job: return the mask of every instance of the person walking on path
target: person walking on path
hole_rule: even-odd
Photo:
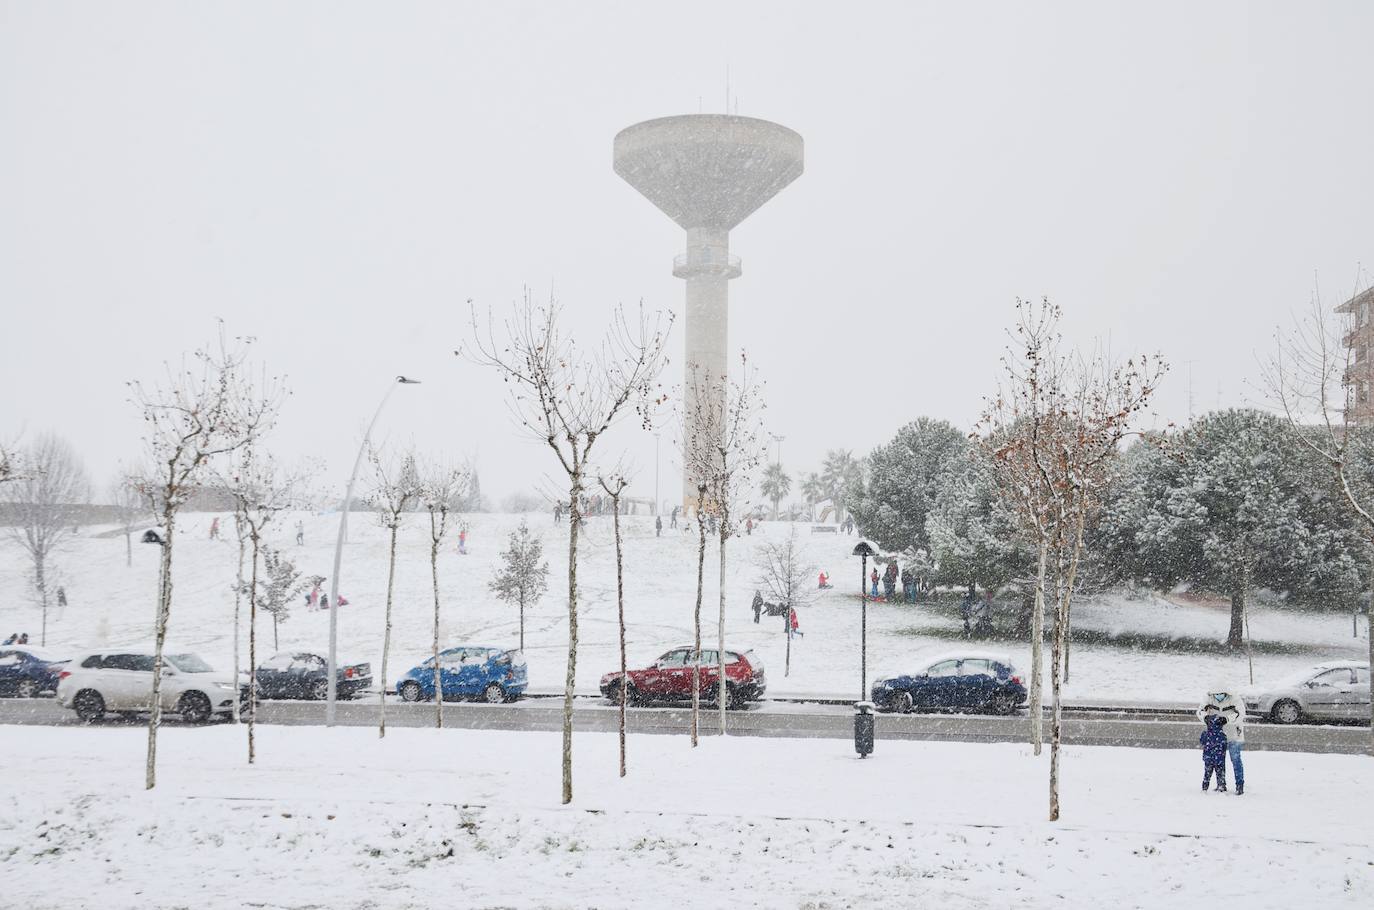
[[[752,517],[746,518],[746,535],[751,537],[753,528],[753,522]]]
[[[967,591],[961,600],[960,607],[960,614],[963,624],[963,634],[965,638],[970,638],[972,631],[970,620],[971,620],[975,595],[973,591]]]
[[[797,613],[794,608],[789,608],[788,613],[788,631],[789,637],[804,637],[804,633],[800,632]]]
[[[754,623],[759,625],[761,614],[764,608],[764,600],[760,591],[756,589],[752,603],[752,607],[754,618]]]
[[[555,502],[553,510],[553,517],[555,525],[561,524],[562,514],[562,505],[560,500],[559,502]]]
[[[1206,728],[1199,738],[1203,753],[1204,771],[1202,792],[1208,791],[1211,779],[1215,772],[1217,784],[1217,792],[1227,792],[1226,773],[1226,758],[1228,741],[1223,729],[1227,721],[1218,713],[1214,711],[1206,715],[1205,724]]]
[[[304,531],[305,533],[304,525],[302,520],[298,520],[296,524],[296,544],[299,546],[303,546],[304,542]]]
[[[219,539],[220,520],[218,516],[213,518],[209,531],[209,539],[214,540]]]
[[[660,537],[663,529],[663,524],[660,516],[656,516],[655,523],[656,537]]]
[[[1244,704],[1232,687],[1225,684],[1213,685],[1195,715],[1206,725],[1208,716],[1214,714],[1225,719],[1226,751],[1230,758],[1236,795],[1243,795],[1245,779],[1242,755],[1245,736],[1246,717]]]
[[[670,519],[670,528],[675,529],[678,527],[678,522],[679,506],[674,506],[671,512]]]
[[[58,586],[56,593],[57,604],[59,608],[66,608],[68,602],[64,586]]]

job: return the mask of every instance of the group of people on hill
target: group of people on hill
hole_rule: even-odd
[[[876,564],[870,573],[870,597],[876,599],[881,598],[889,602],[898,602],[897,588],[899,581],[901,586],[901,602],[916,603],[919,585],[916,573],[909,567],[905,569],[900,568],[896,557],[890,559],[880,577]],[[879,589],[880,581],[882,586],[881,595]]]

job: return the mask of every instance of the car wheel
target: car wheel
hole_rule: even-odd
[[[735,686],[727,686],[727,709],[732,710],[743,710],[747,704],[747,700],[741,691]]]
[[[1290,699],[1282,699],[1274,705],[1271,711],[1271,717],[1274,722],[1281,724],[1292,724],[1301,719],[1302,713],[1298,703]]]
[[[93,690],[86,689],[77,693],[73,701],[73,707],[79,719],[85,723],[94,723],[102,718],[106,710],[103,698],[99,693]]]
[[[37,696],[39,691],[39,687],[37,682],[31,679],[26,678],[19,681],[16,690],[16,696],[20,698],[33,698]]]
[[[991,699],[988,705],[990,712],[996,715],[1003,716],[1008,716],[1014,713],[1016,709],[1016,700],[1007,694],[998,694]]]
[[[498,704],[503,703],[506,699],[505,693],[499,684],[493,683],[487,686],[483,693],[484,701],[490,704]]]
[[[633,684],[628,684],[624,690],[626,706],[637,704],[639,700],[638,694]],[[610,701],[617,705],[621,704],[622,698],[622,687],[617,683],[612,684],[610,692]]]
[[[413,681],[407,681],[400,686],[399,693],[404,702],[417,702],[421,700],[422,693],[420,685]]]
[[[328,696],[328,679],[323,679],[314,683],[311,688],[311,695],[316,700],[327,700]],[[336,697],[339,694],[336,689]]]
[[[188,692],[183,695],[179,702],[178,711],[183,721],[192,724],[199,724],[208,722],[212,715],[210,700],[201,692]]]
[[[914,702],[910,693],[905,691],[897,691],[892,697],[889,702],[891,710],[896,713],[901,714],[911,713],[914,709]]]

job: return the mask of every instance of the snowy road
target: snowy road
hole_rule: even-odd
[[[1065,714],[1064,740],[1067,744],[1196,749],[1198,725],[1195,720],[1158,709],[1137,709],[1113,712],[1078,710]],[[852,708],[841,705],[768,701],[726,715],[730,734],[755,737],[842,738],[852,737]],[[878,715],[878,739],[984,742],[1023,742],[1029,740],[1028,718],[969,715]],[[508,731],[551,731],[561,729],[561,701],[549,698],[533,698],[506,705],[446,703],[443,722],[453,728]],[[1310,725],[1287,727],[1253,723],[1247,734],[1247,750],[1356,754],[1369,752],[1370,733],[1367,727]],[[77,725],[75,715],[50,699],[0,701],[0,723],[57,726]],[[631,708],[626,719],[631,733],[686,735],[690,725],[690,711],[676,708]],[[292,726],[322,726],[325,706],[316,702],[263,702],[258,719],[265,724]],[[575,710],[576,729],[589,732],[614,732],[618,725],[618,710],[599,698],[578,698]],[[390,702],[387,709],[388,727],[426,727],[434,725],[434,705]],[[369,726],[377,724],[378,706],[374,701],[339,702],[337,714],[339,726]],[[705,710],[701,727],[706,734],[715,729],[716,714]],[[125,722],[111,717],[104,725],[119,726]]]

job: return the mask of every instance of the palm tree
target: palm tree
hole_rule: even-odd
[[[772,516],[775,521],[778,517],[780,501],[789,494],[792,484],[792,479],[783,469],[780,463],[774,463],[766,466],[760,488],[764,496],[772,502]]]
[[[838,449],[827,452],[819,479],[824,495],[834,503],[838,521],[843,522],[847,515],[851,492],[856,490],[863,481],[863,463],[847,450]]]

